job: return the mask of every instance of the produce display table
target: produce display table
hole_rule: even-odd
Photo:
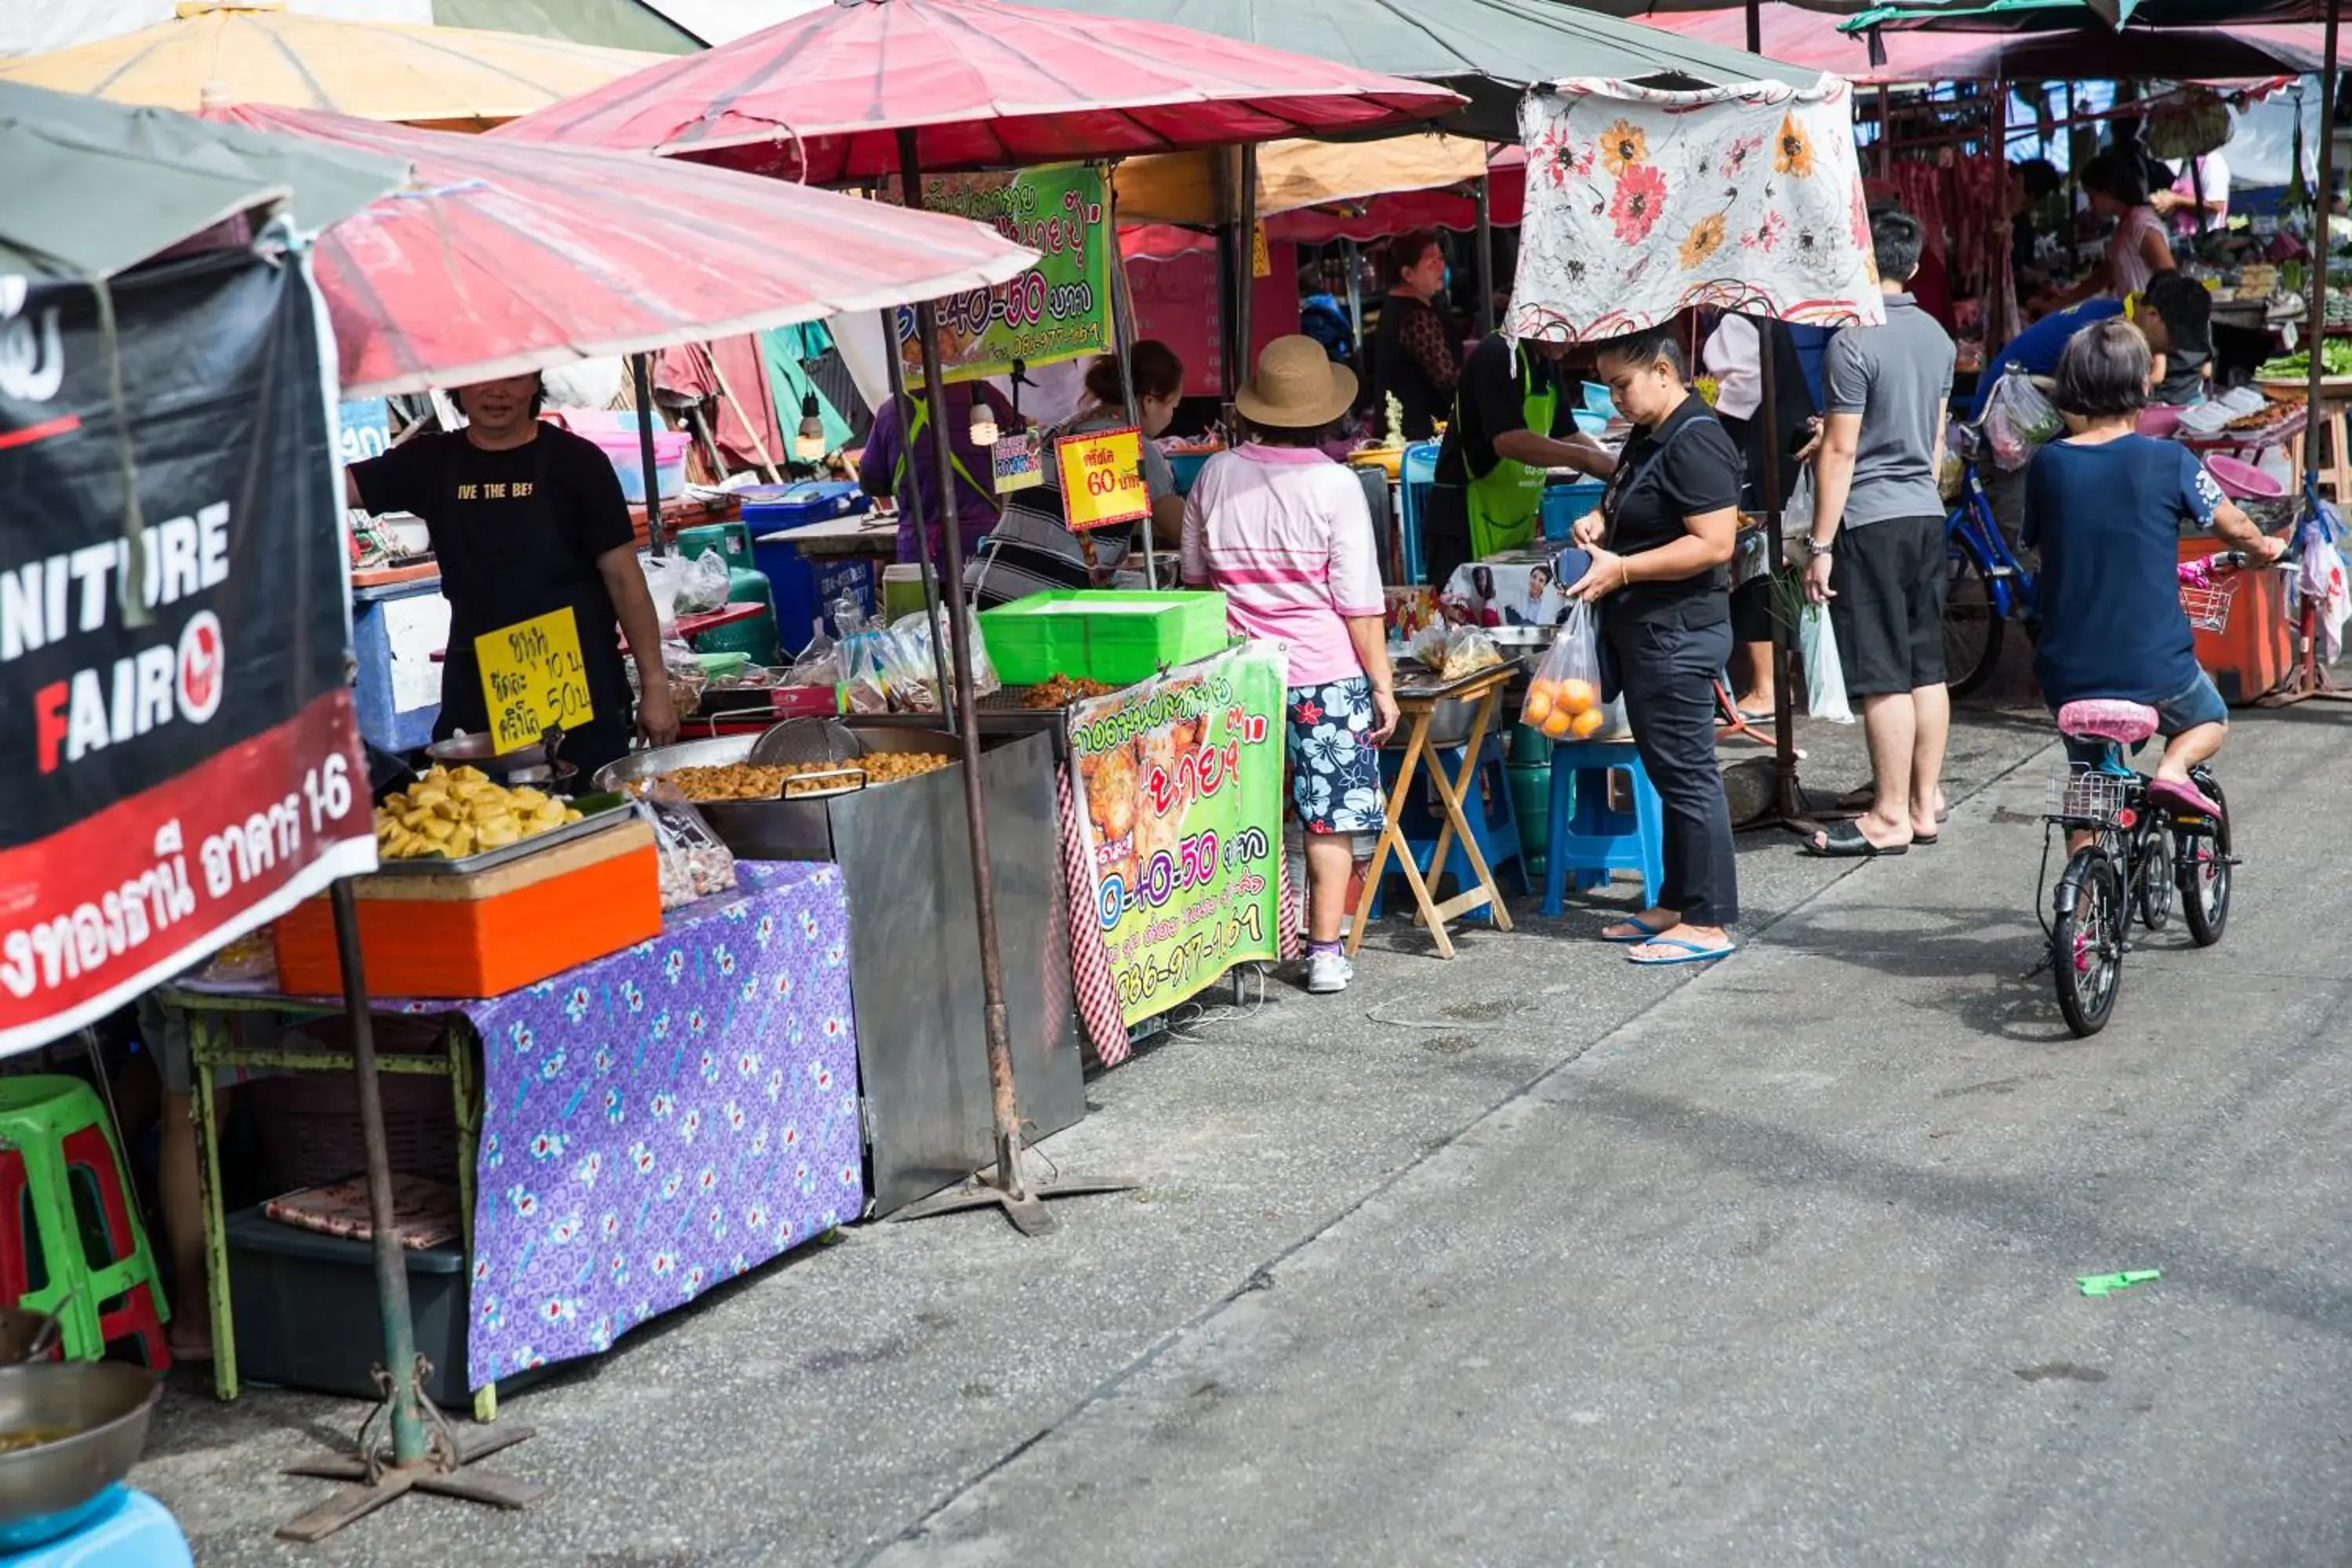
[[[1413,895],[1420,920],[1428,925],[1442,958],[1455,956],[1444,923],[1480,909],[1490,909],[1496,926],[1505,932],[1513,929],[1503,898],[1466,819],[1463,805],[1465,790],[1475,789],[1480,751],[1509,684],[1521,671],[1517,662],[1508,661],[1448,684],[1398,685],[1395,694],[1404,729],[1403,754],[1387,804],[1387,818],[1351,920],[1346,952],[1351,959],[1359,950],[1370,925],[1370,912],[1392,853]],[[1443,868],[1457,833],[1477,883],[1442,903],[1434,902],[1401,827],[1416,773],[1424,758],[1445,818],[1428,864]],[[1441,759],[1431,752],[1430,731],[1442,703],[1475,703],[1456,775],[1449,775]]]
[[[509,994],[476,1001],[375,999],[374,1012],[442,1020],[438,1053],[380,1055],[381,1070],[443,1075],[451,1080],[459,1135],[458,1175],[471,1294],[466,1360],[478,1419],[493,1419],[499,1376],[606,1349],[625,1331],[862,1213],[866,1206],[856,1033],[850,1002],[847,905],[840,871],[829,863],[740,864],[739,889],[672,911],[660,937]],[[341,1013],[331,1001],[190,983],[165,991],[164,1001],[188,1013],[219,1397],[233,1400],[239,1388],[212,1087],[216,1066],[348,1074],[352,1058],[339,1049],[245,1050],[225,1026],[236,1012],[268,1011],[314,1017]]]

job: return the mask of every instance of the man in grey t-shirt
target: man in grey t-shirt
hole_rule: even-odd
[[[1949,712],[1943,637],[1948,569],[1937,477],[1956,353],[1948,335],[1904,291],[1922,255],[1922,226],[1910,215],[1891,207],[1874,216],[1871,231],[1887,312],[1884,326],[1844,329],[1831,343],[1824,358],[1825,430],[1816,463],[1815,501],[1805,582],[1811,602],[1829,605],[1847,691],[1861,705],[1874,772],[1873,804],[1858,820],[1814,836],[1813,854],[1873,857],[1935,841]]]

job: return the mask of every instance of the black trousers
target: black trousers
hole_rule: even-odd
[[[1421,517],[1420,530],[1423,566],[1423,581],[1443,595],[1456,569],[1473,560],[1466,489],[1459,486],[1433,484],[1425,493]]]
[[[1603,635],[1607,637],[1638,752],[1662,802],[1664,819],[1664,878],[1658,902],[1695,926],[1730,926],[1739,918],[1732,826],[1716,750],[1714,683],[1730,652],[1733,634],[1727,619],[1689,628],[1675,618],[1635,619],[1621,607],[1604,605]]]

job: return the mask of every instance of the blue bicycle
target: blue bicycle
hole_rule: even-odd
[[[1962,496],[1946,521],[1949,573],[1944,634],[1949,690],[1954,697],[1968,695],[1983,685],[1997,668],[2010,620],[2021,619],[2031,638],[2038,627],[2038,585],[2032,571],[2013,552],[1998,524],[1977,468],[1985,443],[1980,425],[1966,424],[1954,426],[1955,450],[1963,462]]]

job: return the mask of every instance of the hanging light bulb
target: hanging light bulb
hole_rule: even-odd
[[[1000,433],[992,407],[983,399],[976,396],[972,405],[969,430],[971,440],[975,447],[985,448],[993,447],[999,439]]]
[[[802,417],[797,429],[794,445],[795,456],[805,461],[814,461],[823,458],[825,454],[825,437],[816,395],[812,392],[804,395],[802,405]]]

